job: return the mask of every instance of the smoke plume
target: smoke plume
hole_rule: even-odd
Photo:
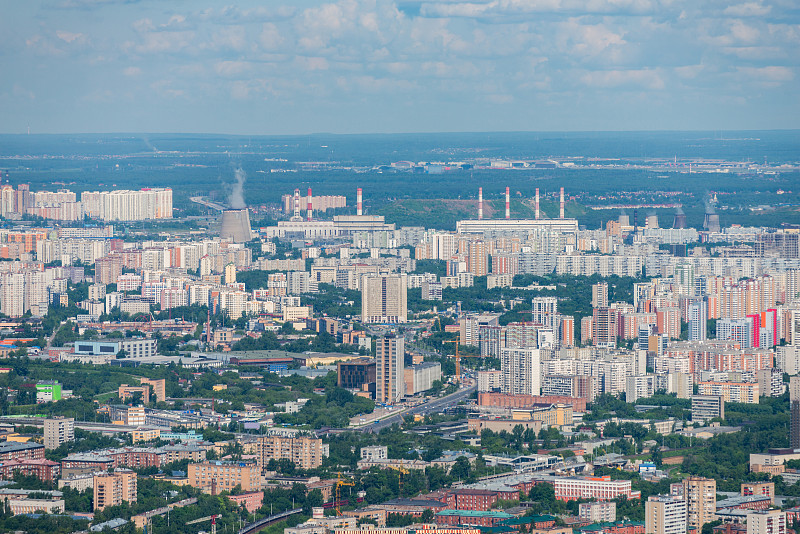
[[[232,209],[245,209],[246,205],[243,192],[243,187],[246,177],[245,173],[241,168],[237,168],[234,172],[236,182],[233,186],[232,190],[229,196],[229,204]]]

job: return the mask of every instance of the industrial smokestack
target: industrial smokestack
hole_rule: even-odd
[[[506,202],[505,217],[506,219],[510,219],[510,191],[509,187],[506,187],[505,198]]]
[[[312,221],[312,188],[310,187],[308,188],[307,197],[307,221]]]
[[[560,189],[560,219],[564,219],[565,215],[565,213],[564,188],[562,186]]]
[[[535,219],[540,219],[540,205],[539,203],[540,199],[539,188],[536,188],[535,193]]]
[[[362,188],[358,188],[357,191],[357,215],[359,216],[363,215],[362,200]]]
[[[295,189],[294,196],[294,207],[293,220],[302,220],[300,213],[300,194],[299,189]]]
[[[482,187],[479,187],[478,202],[478,218],[480,221],[483,217],[483,200]]]

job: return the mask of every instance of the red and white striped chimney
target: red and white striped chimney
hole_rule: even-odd
[[[564,193],[564,189],[562,186],[560,189],[560,219],[564,219],[565,213],[564,215],[565,208]]]
[[[506,203],[505,216],[506,219],[510,219],[510,192],[509,187],[506,187],[505,196]]]
[[[307,197],[307,221],[312,221],[312,209],[313,211],[312,202],[312,188],[310,187],[308,188]]]
[[[480,221],[483,217],[483,200],[482,187],[479,187],[478,202],[478,218]]]
[[[540,197],[539,192],[539,188],[536,188],[535,193],[535,219],[539,220],[540,216],[540,210],[539,203]]]
[[[358,188],[357,191],[357,215],[359,216],[363,215],[362,202],[362,188]]]

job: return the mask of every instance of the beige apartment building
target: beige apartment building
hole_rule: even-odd
[[[46,450],[50,450],[55,449],[65,442],[74,440],[74,418],[55,417],[44,420],[44,444]]]
[[[714,521],[716,518],[715,514],[716,510],[716,481],[713,479],[709,479],[701,477],[689,477],[683,481],[683,493],[687,508],[687,526],[689,529],[696,528],[699,533],[704,524]]]
[[[324,458],[329,455],[328,445],[322,443],[321,439],[314,436],[291,431],[283,432],[279,431],[260,437],[258,447],[258,465],[264,471],[270,459],[287,459],[292,461],[298,468],[309,469],[320,467]]]
[[[232,491],[238,484],[244,492],[261,490],[260,474],[261,470],[257,464],[253,463],[237,461],[206,461],[201,463],[193,463],[188,465],[188,484],[206,493],[214,495],[224,491]]]
[[[132,503],[137,501],[137,475],[134,471],[118,469],[112,473],[94,475],[93,483],[94,501],[94,511],[101,510],[109,506],[121,505],[123,501],[125,502]]]

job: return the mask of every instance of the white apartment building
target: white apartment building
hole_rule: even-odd
[[[687,530],[687,506],[685,501],[682,497],[660,496],[651,496],[645,504],[645,532],[648,534],[684,534]]]
[[[125,221],[155,219],[172,218],[172,190],[168,188],[145,188],[138,191],[122,190],[86,192],[82,193],[81,200],[85,213],[92,218],[108,221]]]
[[[502,348],[500,352],[501,368],[503,379],[502,392],[512,394],[539,395],[541,390],[541,372],[540,353],[539,349],[523,348]]]

